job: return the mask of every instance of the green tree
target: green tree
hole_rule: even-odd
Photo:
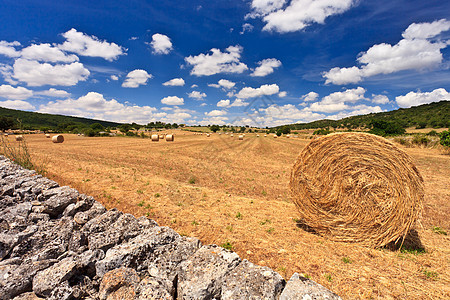
[[[440,133],[440,144],[446,147],[450,147],[450,130],[448,130]]]
[[[218,125],[211,125],[209,129],[213,132],[218,132],[216,131],[220,130],[220,126]]]
[[[7,130],[8,129],[12,129],[10,128],[14,127],[15,123],[14,119],[9,117],[1,116],[0,117],[0,130],[3,131]]]
[[[104,126],[99,123],[94,123],[90,125],[90,128],[94,130],[101,131],[105,130],[104,129]]]

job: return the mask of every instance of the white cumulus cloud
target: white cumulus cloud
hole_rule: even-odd
[[[244,63],[240,62],[241,53],[243,49],[241,46],[230,46],[224,50],[226,51],[221,53],[221,50],[214,48],[210,50],[210,53],[206,54],[200,54],[196,56],[190,56],[185,58],[185,60],[189,65],[194,66],[190,73],[197,76],[207,76],[216,74],[221,73],[241,73],[248,69],[248,68]]]
[[[184,99],[176,96],[170,96],[163,98],[161,101],[162,104],[169,105],[183,105],[184,103]]]
[[[281,91],[283,92],[279,92],[278,95],[280,98],[283,98],[287,96],[287,92],[285,91]]]
[[[279,93],[279,88],[277,84],[264,84],[266,85],[261,85],[259,88],[245,87],[240,90],[236,96],[236,97],[241,99],[245,99],[266,95],[271,95]]]
[[[263,29],[267,31],[275,31],[281,33],[292,32],[301,30],[308,26],[312,25],[313,23],[324,24],[326,18],[330,16],[343,13],[359,2],[356,0],[293,0],[289,1],[283,0],[252,0],[251,6],[253,11],[247,16],[252,18],[261,17],[266,24]]]
[[[35,108],[33,105],[26,101],[20,100],[7,100],[5,101],[0,101],[0,107],[19,110],[31,110]]]
[[[395,99],[399,107],[408,108],[412,106],[416,106],[429,103],[442,101],[443,100],[450,100],[450,93],[443,88],[439,88],[429,92],[410,92],[405,95],[399,96]]]
[[[70,64],[58,64],[54,65],[47,63],[40,63],[37,61],[18,58],[13,65],[13,72],[12,77],[16,78],[19,81],[24,82],[29,86],[57,85],[66,86],[71,86],[75,85],[80,81],[85,81],[90,74],[90,73],[80,62],[74,62]]]
[[[120,78],[116,75],[112,75],[110,76],[111,80],[116,81],[120,80],[118,79]]]
[[[218,102],[217,103],[217,107],[226,107],[230,106],[230,100],[226,99],[227,100],[221,100]]]
[[[319,95],[318,93],[314,92],[309,92],[309,93],[302,96],[301,99],[307,102],[312,101],[314,101],[318,99]]]
[[[372,95],[372,100],[370,100],[374,103],[379,104],[385,104],[389,103],[389,98],[385,95]]]
[[[29,98],[33,96],[33,91],[23,87],[14,87],[10,85],[1,85],[0,88],[0,96],[1,98],[5,98],[9,100],[24,100]]]
[[[0,54],[4,55],[8,57],[19,57],[20,55],[20,51],[17,51],[15,47],[22,45],[17,41],[11,42],[4,41],[0,41]]]
[[[62,44],[57,47],[65,51],[76,53],[82,56],[95,57],[100,57],[106,60],[111,61],[116,60],[120,55],[124,55],[126,50],[122,47],[114,43],[110,43],[106,41],[99,40],[96,36],[90,36],[82,32],[79,32],[73,28],[61,35],[67,40]]]
[[[173,47],[172,43],[169,37],[165,35],[157,33],[152,36],[152,40],[150,44],[153,49],[153,53],[156,54],[169,54]]]
[[[90,92],[85,95],[76,99],[72,99],[52,101],[39,107],[39,112],[45,113],[58,114],[90,118],[117,122],[128,123],[135,122],[139,124],[146,124],[152,120],[158,120],[168,115],[164,112],[158,113],[156,108],[148,106],[129,105],[121,103],[114,99],[106,100],[102,94],[94,92]]]
[[[153,77],[152,75],[147,73],[147,71],[141,69],[137,69],[128,73],[124,82],[123,81],[122,87],[132,88],[136,88],[140,86],[141,85],[146,85],[148,80],[152,78]]]
[[[359,82],[366,78],[381,74],[389,74],[401,71],[410,70],[425,70],[439,67],[443,60],[442,50],[450,45],[449,40],[444,41],[432,39],[441,33],[450,30],[450,21],[444,19],[430,23],[413,23],[403,32],[403,39],[394,45],[384,43],[375,45],[360,54],[357,60],[361,66],[346,67],[342,68],[336,67],[331,69],[322,75],[326,80],[326,85],[330,83],[339,85]]]
[[[45,62],[63,62],[68,63],[78,61],[79,59],[75,54],[68,55],[58,48],[53,46],[49,44],[43,43],[45,44],[33,44],[21,50],[21,57],[29,60],[33,60]]]
[[[237,99],[229,106],[232,107],[240,107],[249,105],[249,103],[244,101],[241,99]]]
[[[213,87],[218,88],[222,88],[226,90],[229,89],[233,88],[235,85],[235,83],[231,81],[224,79],[220,79],[217,84],[209,84],[207,85]]]
[[[227,114],[227,112],[223,110],[213,110],[209,112],[207,112],[203,113],[207,116],[214,117],[222,116]]]
[[[184,86],[185,84],[185,82],[183,78],[175,78],[173,79],[172,79],[168,81],[163,83],[164,86]]]
[[[280,61],[274,58],[268,58],[270,59],[265,59],[257,63],[259,66],[253,70],[255,71],[249,75],[256,77],[261,77],[265,76],[274,72],[274,69],[279,67],[282,65]]]
[[[192,91],[192,92],[188,94],[189,98],[192,98],[196,100],[203,100],[207,95],[204,93],[197,91]]]
[[[58,90],[54,88],[50,88],[50,89],[42,91],[35,92],[36,95],[41,95],[45,96],[54,97],[65,98],[70,97],[70,93],[64,90]]]

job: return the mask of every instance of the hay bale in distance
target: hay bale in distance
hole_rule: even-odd
[[[47,138],[50,138],[51,137],[50,134],[45,134],[46,139]]]
[[[208,133],[205,135],[208,137],[210,137],[210,134]]]
[[[423,179],[409,156],[386,139],[366,133],[336,133],[312,140],[299,155],[293,167],[290,180],[291,196],[299,211],[301,220],[318,233],[335,241],[356,242],[371,247],[380,247],[403,238],[420,215],[422,210],[424,193]]]
[[[64,138],[63,135],[56,135],[52,137],[52,142],[55,143],[62,143],[64,142]]]
[[[239,140],[243,140],[244,138],[244,136],[243,135],[239,135],[238,139],[239,137]]]
[[[234,137],[234,134],[231,134],[230,137]]]
[[[164,139],[164,135],[159,135],[159,139]]]
[[[15,138],[16,141],[23,141],[23,136],[21,135],[16,135]]]
[[[278,137],[275,133],[273,137],[274,138],[278,138]]]
[[[158,134],[155,134],[151,135],[151,139],[154,143],[155,142],[159,141],[159,135]]]
[[[173,142],[174,140],[174,135],[172,134],[167,134],[165,138],[167,142]]]

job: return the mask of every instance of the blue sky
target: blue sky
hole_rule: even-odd
[[[388,0],[314,0],[146,1],[142,0],[108,1],[0,0],[0,107],[142,124],[157,121],[207,125],[214,124],[255,125],[261,127],[312,121],[325,118],[337,119],[353,115],[384,111],[438,101],[450,98],[450,1]]]

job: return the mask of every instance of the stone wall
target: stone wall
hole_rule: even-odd
[[[337,295],[318,284],[295,273],[287,283],[278,273],[266,267],[256,265],[240,257],[235,253],[214,245],[203,245],[197,238],[183,237],[170,228],[160,226],[154,221],[144,217],[138,218],[114,209],[107,211],[99,202],[66,186],[60,187],[57,183],[19,166],[0,156],[0,299],[233,299],[340,299]]]

